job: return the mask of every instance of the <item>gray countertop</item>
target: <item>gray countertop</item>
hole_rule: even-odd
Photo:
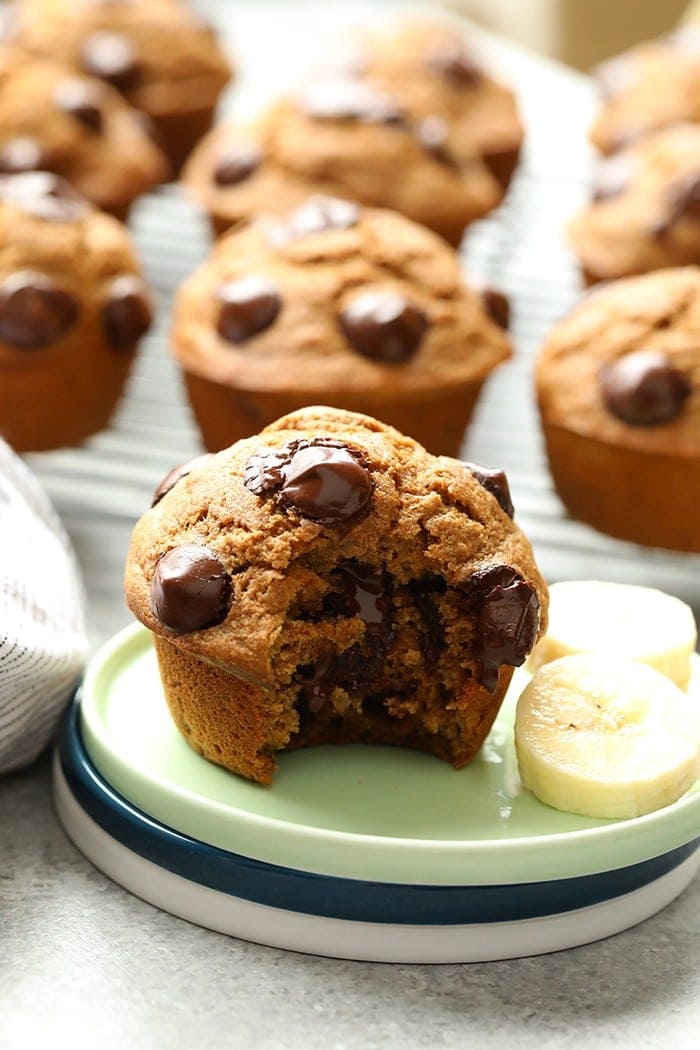
[[[465,966],[372,965],[309,957],[259,947],[188,925],[131,896],[92,867],[67,840],[52,809],[48,758],[26,772],[0,782],[0,1048],[99,1046],[102,1050],[257,1046],[333,1050],[405,1047],[609,1047],[697,1047],[700,1033],[700,880],[660,915],[629,932],[588,947],[533,959]],[[497,278],[513,296],[519,358],[491,384],[469,439],[468,458],[507,466],[521,517],[548,577],[594,575],[662,585],[700,604],[699,560],[639,554],[564,519],[547,479],[529,397],[529,359],[544,331],[576,295],[579,280],[561,242],[561,224],[583,194],[589,158],[583,139],[593,97],[586,79],[485,40],[521,91],[530,142],[526,163],[503,210],[473,230],[466,249],[467,263]],[[171,187],[144,201],[134,216],[134,232],[162,307],[162,320],[147,346],[114,427],[82,449],[29,458],[65,520],[84,569],[93,644],[129,621],[121,596],[121,572],[131,526],[165,470],[197,449],[196,436],[165,349],[168,305],[172,291],[206,250],[204,226]],[[353,16],[374,17],[390,3],[235,3],[213,0],[199,4],[228,32],[232,28],[243,62],[242,84],[231,97],[246,110],[304,67],[322,34]]]

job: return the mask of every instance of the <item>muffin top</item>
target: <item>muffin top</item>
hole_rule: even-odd
[[[134,532],[125,574],[129,608],[147,627],[183,649],[255,682],[280,685],[282,667],[295,674],[297,649],[319,661],[329,645],[342,652],[361,638],[367,629],[391,630],[384,613],[404,593],[417,602],[422,594],[457,589],[475,608],[478,637],[470,639],[471,664],[462,668],[464,676],[484,679],[488,667],[520,663],[546,625],[546,587],[534,563],[529,543],[502,506],[505,478],[482,475],[456,460],[429,455],[419,444],[376,420],[354,413],[317,407],[300,410],[222,452],[204,457],[168,477],[156,492],[154,507],[141,518]],[[346,611],[328,598],[335,585],[355,595]],[[450,624],[435,623],[433,632],[442,639]]]
[[[421,34],[415,26],[393,38],[369,41],[361,53],[334,67],[268,108],[258,121],[246,128],[223,125],[202,141],[186,169],[185,180],[192,193],[223,226],[258,213],[287,210],[315,191],[351,198],[369,205],[391,207],[456,242],[466,225],[500,203],[518,153],[522,133],[512,95],[480,71],[455,34],[433,27]]]
[[[603,107],[591,130],[591,140],[603,153],[611,153],[635,139],[668,125],[682,121],[700,122],[700,29],[692,25],[661,38],[636,46],[625,53],[604,63],[596,70],[604,99]]]
[[[570,227],[571,241],[589,281],[605,280],[700,261],[700,124],[682,124],[655,133],[600,163],[591,204],[574,219]]]
[[[635,277],[591,290],[570,316],[553,328],[539,359],[537,373],[538,396],[545,422],[587,436],[635,450],[696,457],[700,452],[700,268],[686,267]]]
[[[150,295],[140,275],[138,263],[126,230],[117,220],[94,209],[63,180],[53,174],[36,172],[10,176],[0,176],[0,366],[4,369],[34,369],[40,360],[45,367],[60,360],[64,351],[93,354],[100,343],[116,353],[131,352],[151,322]]]
[[[283,217],[263,217],[221,238],[207,262],[184,284],[177,298],[173,335],[175,353],[186,370],[241,389],[291,391],[301,390],[313,401],[333,390],[377,390],[378,402],[385,390],[428,391],[480,378],[511,353],[508,337],[489,317],[480,297],[465,288],[456,253],[437,236],[394,212],[364,208],[347,201],[316,196]]]
[[[212,103],[230,78],[231,69],[210,28],[194,10],[178,0],[43,0],[15,0],[9,32],[11,38],[29,50],[64,63],[74,70],[105,80],[119,91],[137,108],[155,116],[175,110],[188,110]]]
[[[138,196],[165,178],[168,172],[167,160],[145,131],[141,119],[110,86],[90,76],[77,76],[54,62],[29,56],[18,48],[3,46],[0,50],[0,174],[44,169],[62,175],[83,195],[106,210],[123,211]]]

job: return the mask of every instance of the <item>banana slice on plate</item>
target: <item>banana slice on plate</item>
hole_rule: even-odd
[[[636,586],[595,581],[567,581],[550,585],[549,631],[533,651],[527,666],[532,674],[545,664],[561,657],[578,653],[585,653],[631,659],[649,665],[669,678],[682,689],[687,689],[691,673],[691,657],[697,642],[697,629],[691,608],[679,599],[654,589]]]
[[[616,819],[636,817],[674,803],[693,786],[700,775],[700,708],[697,697],[689,696],[659,672],[638,662],[583,654],[559,658],[540,669],[523,692],[516,707],[515,744],[521,781],[544,803],[560,810],[594,817]]]

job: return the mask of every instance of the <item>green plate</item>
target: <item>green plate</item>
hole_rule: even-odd
[[[458,772],[435,758],[406,750],[358,745],[314,748],[279,756],[279,771],[273,787],[263,787],[244,780],[198,757],[174,728],[164,699],[149,633],[137,624],[116,635],[93,659],[83,686],[81,723],[85,746],[96,768],[123,796],[157,820],[200,841],[272,864],[336,876],[391,882],[442,885],[480,885],[544,881],[611,870],[654,858],[700,836],[700,783],[673,806],[629,821],[603,821],[563,813],[541,804],[519,785],[513,745],[513,709],[525,677],[518,673],[489,738],[472,765]]]

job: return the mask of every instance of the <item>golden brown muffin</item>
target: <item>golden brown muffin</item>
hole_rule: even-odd
[[[64,67],[42,58],[35,58],[16,48],[0,46],[0,174],[40,170],[53,172],[66,178],[80,193],[102,209],[124,218],[134,200],[166,177],[169,169],[166,158],[145,132],[139,115],[125,103],[116,91],[95,78],[75,75]]]
[[[408,26],[392,37],[367,40],[360,59],[338,65],[272,106],[249,128],[226,125],[215,129],[196,150],[183,175],[189,191],[211,217],[217,234],[258,212],[287,212],[315,192],[349,198],[368,205],[391,208],[436,231],[451,243],[458,244],[467,225],[499,205],[517,160],[523,133],[512,94],[479,69],[460,36],[442,26]]]
[[[678,122],[700,122],[700,29],[696,26],[689,26],[659,39],[641,44],[599,66],[596,71],[604,99],[603,107],[591,131],[591,140],[604,153],[609,154],[650,133]]]
[[[185,373],[189,394],[207,448],[215,451],[251,434],[285,413],[309,404],[322,403],[373,415],[409,433],[433,452],[457,455],[474,405],[487,375],[511,353],[508,337],[490,318],[480,297],[464,286],[457,255],[439,237],[393,212],[364,208],[340,199],[315,197],[287,216],[263,218],[223,237],[202,267],[184,284],[177,298],[172,336],[174,352]]]
[[[428,751],[460,768],[471,760],[489,731],[512,675],[546,627],[547,593],[526,539],[509,516],[505,477],[446,458],[434,458],[416,443],[369,417],[326,408],[309,408],[279,420],[259,435],[173,472],[157,489],[153,505],[134,530],[126,571],[126,596],[133,614],[154,633],[164,689],[175,722],[190,744],[208,759],[261,784],[272,782],[277,751],[325,743],[367,742],[399,745]]]
[[[177,0],[15,0],[12,38],[30,51],[52,58],[79,72],[103,79],[123,94],[130,104],[151,118],[156,141],[163,147],[176,174],[198,139],[209,129],[219,96],[231,76],[231,68],[210,27],[188,5]]]
[[[599,167],[592,202],[570,223],[570,238],[588,284],[647,272],[663,268],[700,262],[700,124],[681,124],[654,133],[628,148],[602,161]]]
[[[127,232],[117,220],[95,210],[66,183],[54,174],[36,172],[12,176],[0,176],[0,435],[19,451],[50,449],[77,443],[107,425],[127,378],[139,340],[151,322],[151,302]]]
[[[550,466],[558,494],[573,515],[614,536],[651,546],[700,552],[700,360],[700,268],[687,266],[629,279],[593,290],[569,316],[552,330],[537,365],[537,392]]]

